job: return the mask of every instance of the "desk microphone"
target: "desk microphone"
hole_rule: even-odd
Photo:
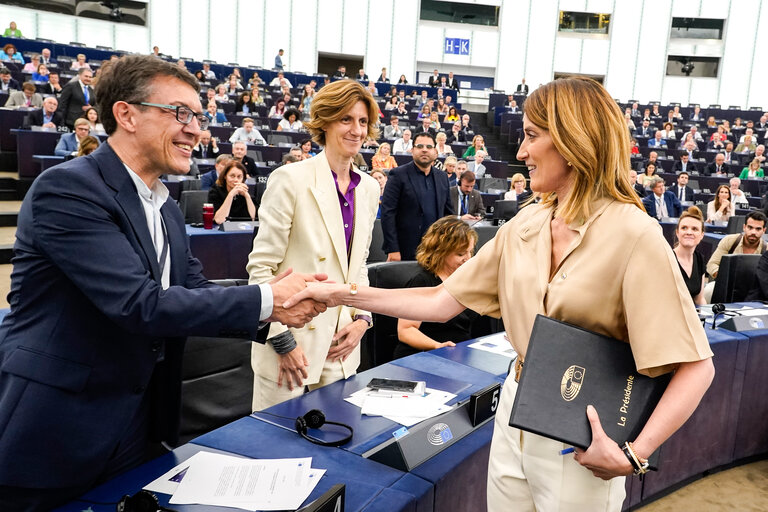
[[[712,305],[712,311],[714,315],[712,321],[711,329],[715,330],[717,329],[716,325],[716,321],[719,316],[724,314],[726,310],[725,305],[721,303],[717,303]]]

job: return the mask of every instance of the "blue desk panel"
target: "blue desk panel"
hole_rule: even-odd
[[[407,357],[395,360],[391,364],[408,368],[418,371],[431,372],[442,375],[449,375],[459,380],[470,383],[470,386],[457,393],[457,397],[448,404],[451,404],[468,399],[471,394],[490,385],[498,382],[495,375],[442,357],[436,356],[429,352],[422,352]]]
[[[340,381],[274,406],[263,412],[255,412],[252,416],[293,431],[295,418],[315,408],[323,411],[327,420],[345,423],[354,429],[353,440],[341,447],[345,450],[360,455],[390,438],[395,431],[401,428],[400,424],[383,417],[362,416],[360,408],[343,399],[366,386],[373,377],[407,380],[425,380],[428,387],[453,393],[468,395],[465,390],[478,388],[475,384],[408,368],[390,363],[365,371],[346,380]],[[339,432],[324,429],[311,432],[314,436],[324,440],[338,438]],[[283,416],[288,419],[276,417],[266,413]]]
[[[313,444],[301,438],[298,434],[251,417],[246,417],[193,440],[197,444],[253,458],[278,458],[313,457],[312,467],[326,469],[326,474],[310,497],[313,500],[339,482],[347,484],[346,505],[350,510],[360,510],[369,504],[382,488],[391,486],[400,480],[405,474],[400,471],[334,447],[325,447]],[[408,494],[415,511],[416,493],[422,494],[431,492],[429,486],[416,480],[410,479],[399,487],[396,492]]]
[[[733,411],[737,427],[733,461],[749,457],[768,453],[768,401],[765,396],[768,385],[768,372],[765,367],[768,363],[768,330],[757,330],[740,333],[747,337],[746,348],[744,356],[743,385],[740,405],[738,410]]]
[[[506,378],[512,359],[503,356],[480,350],[469,348],[469,345],[479,340],[474,339],[464,342],[458,343],[456,347],[445,347],[428,352],[435,356],[445,358],[460,364],[474,368],[495,375],[500,382],[503,382]]]
[[[190,249],[193,256],[200,260],[203,266],[203,275],[208,279],[234,279],[238,278],[247,279],[248,275],[245,269],[249,255],[251,251],[254,237],[252,232],[224,232],[217,229],[207,230],[203,228],[197,228],[186,225],[186,232],[189,238]]]

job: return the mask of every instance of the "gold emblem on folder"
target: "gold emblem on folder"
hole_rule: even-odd
[[[561,382],[561,396],[566,401],[571,401],[576,398],[582,386],[585,372],[585,368],[575,365],[571,365],[564,373]]]

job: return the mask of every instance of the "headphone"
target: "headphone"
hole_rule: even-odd
[[[117,503],[116,512],[156,512],[160,511],[171,512],[177,512],[172,509],[166,508],[160,505],[156,496],[150,492],[145,490],[141,490],[132,496],[128,495],[124,495],[122,499]]]
[[[347,443],[352,439],[353,433],[353,428],[345,424],[331,421],[327,421],[323,412],[314,408],[303,416],[296,418],[295,423],[296,432],[305,439],[315,444],[330,447],[337,447]],[[307,432],[309,428],[318,429],[326,424],[338,426],[348,430],[349,434],[341,439],[333,441],[326,441],[310,436]]]

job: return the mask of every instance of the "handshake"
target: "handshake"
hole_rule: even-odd
[[[265,320],[271,322],[278,322],[293,328],[301,328],[313,318],[326,311],[328,306],[332,307],[338,305],[329,300],[329,297],[320,297],[321,293],[316,297],[307,290],[307,283],[316,283],[323,282],[331,284],[333,282],[327,281],[328,276],[324,274],[309,274],[293,273],[290,268],[267,283],[272,287],[273,299],[273,310],[271,316]],[[328,286],[329,290],[336,287]]]

